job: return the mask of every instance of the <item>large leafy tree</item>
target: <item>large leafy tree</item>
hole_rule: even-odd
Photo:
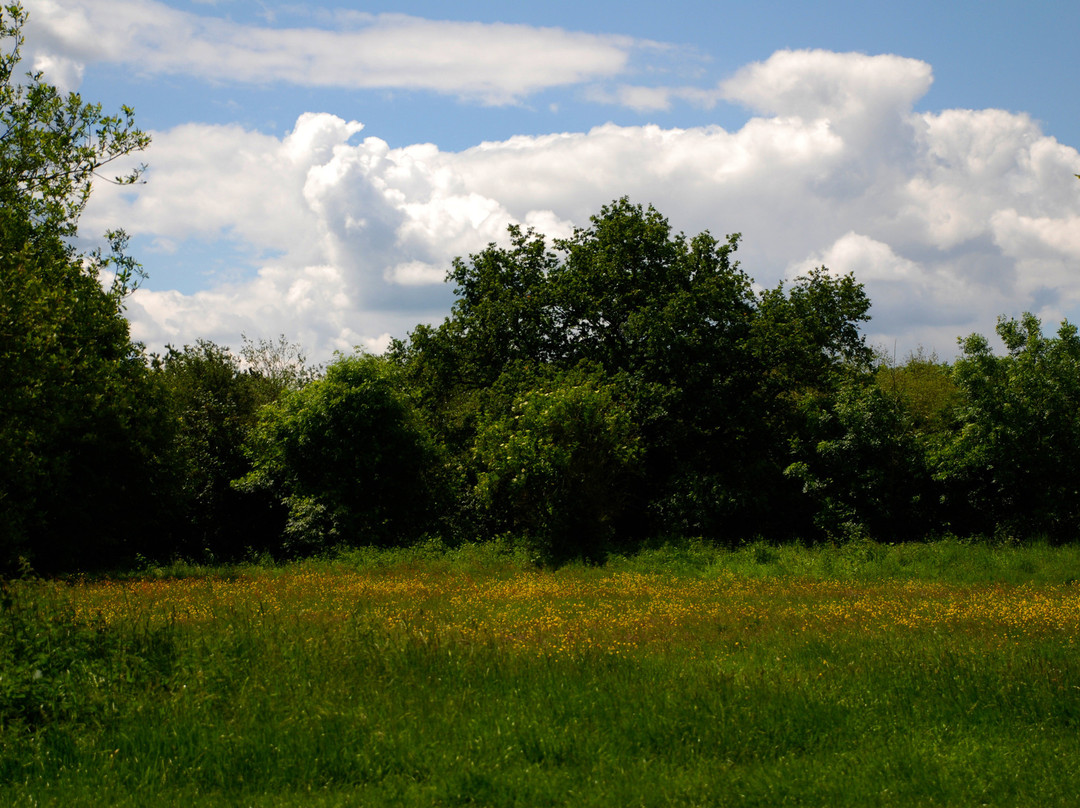
[[[870,305],[860,285],[848,276],[836,277],[820,269],[792,284],[758,295],[735,259],[739,235],[721,241],[705,232],[691,238],[676,232],[659,212],[619,198],[568,237],[550,242],[535,232],[511,228],[509,246],[492,245],[467,260],[456,261],[449,276],[459,296],[450,317],[437,327],[421,326],[391,353],[403,366],[429,420],[457,458],[462,490],[497,490],[477,483],[477,474],[489,474],[495,457],[473,451],[479,436],[508,428],[513,410],[536,393],[540,367],[566,374],[584,363],[598,373],[630,418],[638,437],[642,474],[624,476],[637,512],[632,522],[641,533],[670,532],[738,536],[790,520],[799,507],[776,507],[777,499],[800,491],[782,472],[790,464],[789,437],[805,418],[799,404],[808,397],[832,395],[851,372],[866,367],[869,357],[858,328]]]
[[[602,208],[589,225],[556,244],[565,257],[551,276],[557,306],[557,322],[568,362],[592,361],[620,379],[644,442],[645,483],[634,499],[646,507],[637,522],[646,532],[718,533],[739,531],[732,521],[752,496],[744,460],[758,451],[747,432],[753,375],[745,349],[756,309],[751,281],[735,259],[739,235],[720,241],[706,231],[691,238],[676,232],[658,211],[620,199]]]
[[[850,379],[834,396],[806,408],[808,441],[796,443],[795,461],[784,471],[788,477],[801,483],[812,512],[812,520],[821,535],[834,541],[871,536],[883,540],[907,540],[924,538],[935,526],[936,492],[927,463],[927,454],[913,417],[901,400],[882,389],[873,377]]]
[[[136,551],[135,536],[152,535],[147,526],[157,517],[167,517],[163,499],[169,475],[158,442],[169,440],[161,393],[150,378],[140,350],[131,342],[123,310],[124,298],[139,280],[139,266],[125,254],[126,238],[121,232],[110,233],[111,253],[78,254],[71,241],[95,179],[112,162],[146,147],[150,139],[134,127],[129,108],[116,117],[103,114],[100,106],[84,103],[77,94],[62,95],[38,74],[16,77],[26,13],[16,4],[0,9],[0,38],[6,48],[0,56],[0,564],[10,564],[22,556],[41,566],[110,561],[119,553]],[[112,181],[135,183],[141,170],[137,168]]]
[[[757,298],[748,337],[741,347],[749,377],[742,388],[745,406],[738,422],[738,452],[733,455],[736,472],[744,482],[734,511],[743,515],[743,532],[757,528],[767,533],[807,537],[812,522],[818,522],[820,502],[787,471],[791,463],[802,460],[805,448],[834,435],[822,429],[837,406],[840,392],[869,373],[871,355],[858,326],[869,318],[870,303],[862,286],[850,275],[834,275],[821,266],[787,284],[764,290]]]

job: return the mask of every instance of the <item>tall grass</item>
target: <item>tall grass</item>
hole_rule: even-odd
[[[915,548],[872,545],[816,549],[752,545],[729,553],[702,546],[663,547],[604,565],[538,570],[510,552],[481,547],[427,548],[395,553],[355,552],[330,561],[224,569],[156,568],[135,579],[9,584],[0,617],[0,805],[785,805],[1068,805],[1080,791],[1080,586],[1080,553],[1070,548],[997,548],[949,543]]]

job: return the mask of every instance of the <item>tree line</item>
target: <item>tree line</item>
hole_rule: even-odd
[[[897,365],[872,352],[859,329],[869,318],[870,301],[856,278],[819,268],[790,283],[759,291],[736,259],[739,237],[685,236],[652,207],[617,198],[565,240],[510,226],[507,241],[452,263],[455,304],[441,325],[419,325],[382,355],[338,355],[324,368],[311,368],[289,341],[246,343],[238,353],[206,340],[151,356],[130,337],[123,304],[142,276],[121,232],[110,233],[110,252],[79,253],[72,245],[82,207],[105,166],[149,145],[127,109],[112,117],[73,94],[64,97],[37,75],[15,78],[25,12],[12,5],[0,12],[0,38],[11,45],[0,66],[0,568],[75,569],[167,557],[233,559],[252,554],[304,555],[343,545],[500,540],[525,545],[539,560],[597,559],[651,540],[691,536],[730,544],[757,537],[780,541],[915,540],[942,534],[1073,541],[1080,531],[1080,339],[1067,321],[1050,337],[1032,314],[996,324],[1007,352],[998,356],[983,335],[968,336],[951,364],[918,352]],[[111,181],[138,182],[139,168]]]

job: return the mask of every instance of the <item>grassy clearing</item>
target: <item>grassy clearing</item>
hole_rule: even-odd
[[[1068,805],[1080,791],[1080,585],[1080,552],[1072,548],[1008,548],[942,543],[916,546],[861,545],[814,549],[752,545],[730,553],[703,546],[657,549],[601,566],[537,571],[516,556],[478,547],[352,553],[332,561],[222,569],[161,568],[127,580],[12,583],[0,621],[0,805],[727,805]]]

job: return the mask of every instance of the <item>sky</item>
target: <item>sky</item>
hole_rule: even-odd
[[[445,277],[453,259],[505,241],[508,224],[525,225],[554,238],[568,235],[617,197],[655,207],[682,233],[742,234],[740,266],[765,289],[822,265],[862,281],[872,302],[867,341],[900,359],[921,347],[949,360],[963,335],[993,332],[997,318],[1033,311],[1052,332],[1062,319],[1080,320],[1080,108],[1080,7],[1071,2],[779,2],[492,2],[302,3],[224,0],[23,0],[30,15],[22,56],[49,81],[113,112],[128,104],[154,142],[136,161],[148,164],[144,184],[123,188],[99,181],[81,222],[82,240],[91,248],[109,228],[124,228],[149,278],[127,301],[133,336],[154,352],[208,338],[224,346],[285,335],[317,362],[356,348],[377,352],[421,323],[441,323],[454,301]]]

